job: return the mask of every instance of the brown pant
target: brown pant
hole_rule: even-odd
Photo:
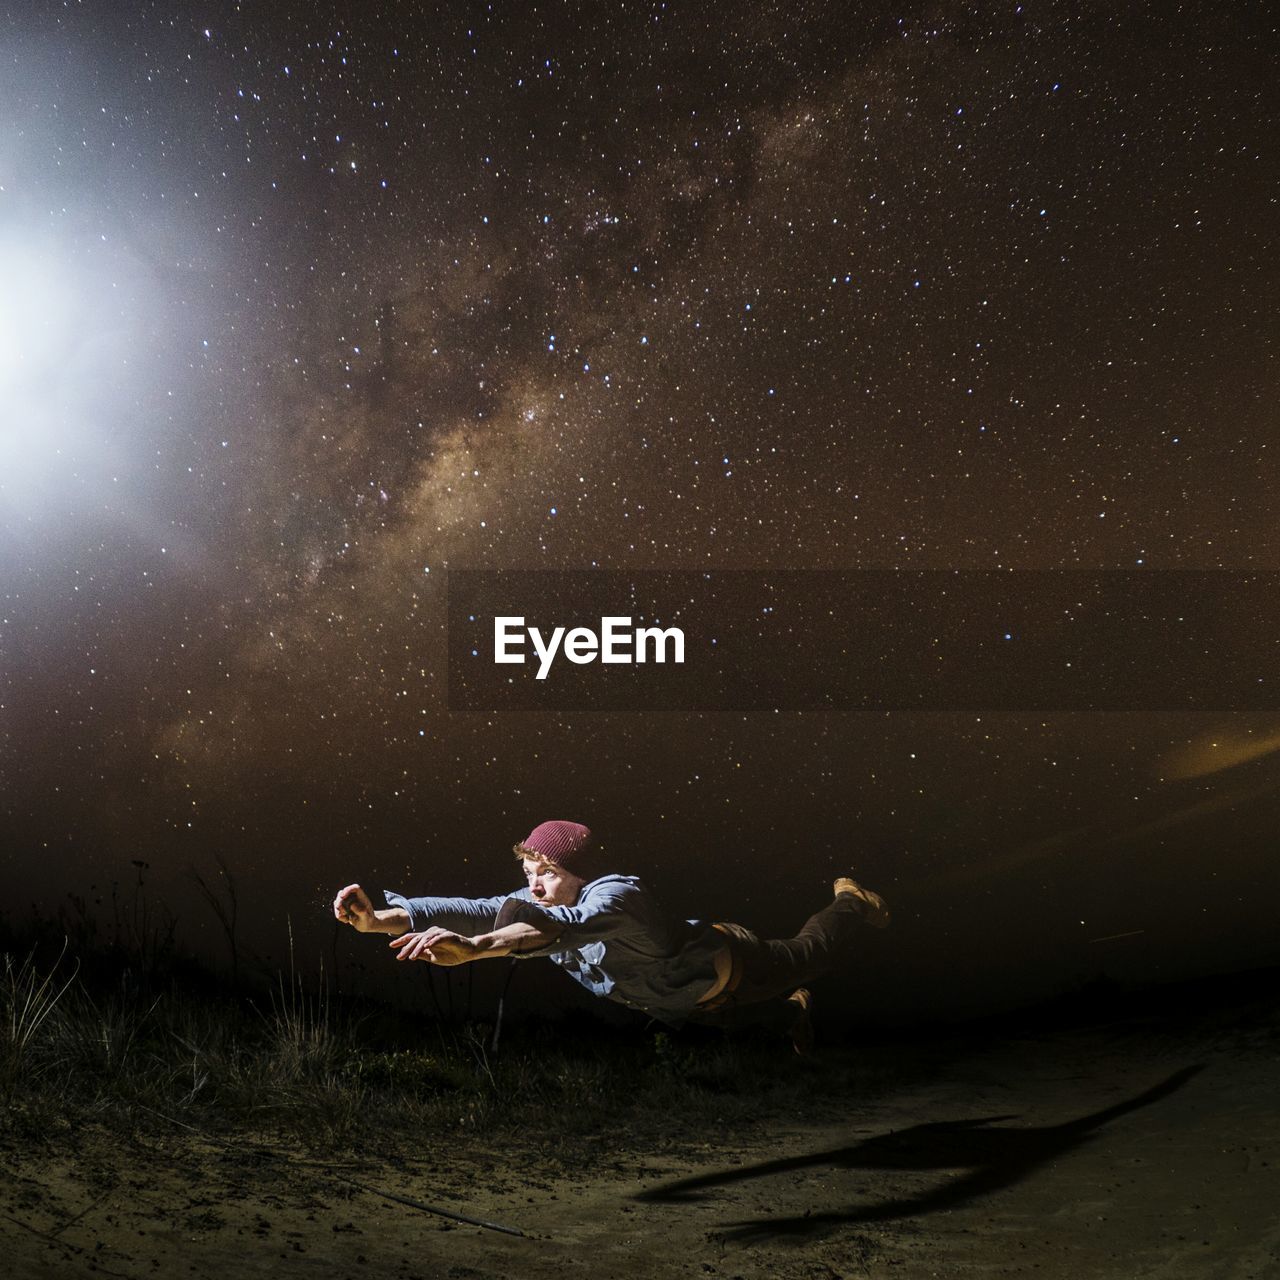
[[[797,988],[830,971],[845,956],[866,908],[861,901],[849,895],[841,895],[809,919],[794,937],[787,939],[763,939],[742,925],[723,923],[715,926],[727,939],[734,965],[726,989],[692,1014],[690,1020],[711,1025],[774,1023],[785,1027],[796,1018],[796,1006],[784,998]]]

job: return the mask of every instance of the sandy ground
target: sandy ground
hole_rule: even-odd
[[[1170,1033],[1166,1022],[1150,1019],[1111,1026],[867,1050],[885,1056],[930,1057],[930,1083],[891,1087],[873,1101],[834,1097],[822,1122],[765,1124],[730,1148],[713,1134],[655,1147],[623,1134],[600,1134],[567,1160],[537,1145],[516,1153],[473,1141],[409,1154],[395,1166],[352,1163],[345,1172],[286,1152],[180,1132],[121,1145],[100,1132],[80,1135],[75,1151],[4,1152],[6,1175],[0,1197],[1,1272],[16,1279],[76,1275],[227,1277],[247,1276],[540,1277],[958,1277],[1003,1275],[1251,1280],[1280,1277],[1280,1045],[1274,1027]],[[460,1223],[380,1197],[372,1187],[516,1229],[516,1236]]]

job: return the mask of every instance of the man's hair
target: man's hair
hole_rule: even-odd
[[[526,858],[539,864],[539,867],[553,867],[585,881],[593,881],[609,874],[608,865],[604,858],[604,848],[598,845],[578,857],[567,867],[521,842],[521,844],[511,846],[511,850],[516,856],[517,863],[522,863]]]

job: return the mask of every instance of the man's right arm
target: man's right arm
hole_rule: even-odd
[[[359,884],[353,884],[341,889],[335,897],[333,905],[334,914],[339,921],[349,924],[359,932],[388,934],[392,936],[399,936],[409,931],[411,923],[410,915],[404,906],[394,905],[382,910],[375,909],[367,894]]]
[[[334,917],[362,932],[400,936],[408,932],[420,932],[434,927],[469,935],[491,929],[497,912],[509,897],[528,897],[528,889],[517,890],[515,894],[476,899],[452,897],[407,897],[391,891],[384,892],[388,907],[384,910],[375,910],[367,894],[359,884],[353,884],[342,889],[334,899]]]

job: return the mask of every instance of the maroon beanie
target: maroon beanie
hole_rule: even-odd
[[[574,874],[585,875],[592,864],[593,843],[592,834],[585,825],[569,821],[553,820],[539,824],[516,849],[533,854]]]

